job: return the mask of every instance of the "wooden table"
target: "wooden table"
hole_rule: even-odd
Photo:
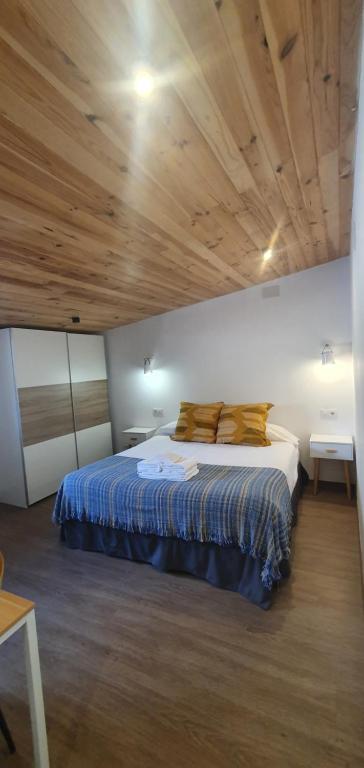
[[[34,763],[36,768],[49,768],[49,761],[41,676],[37,636],[34,608],[34,603],[0,589],[0,645],[13,635],[17,631],[24,628],[25,636],[25,655],[28,693],[33,737]]]

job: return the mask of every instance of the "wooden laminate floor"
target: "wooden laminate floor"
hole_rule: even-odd
[[[346,501],[343,491],[323,491],[315,498],[308,489],[301,503],[299,522],[295,533],[293,577],[280,589],[273,608],[265,613],[235,594],[223,591],[190,577],[160,574],[149,566],[67,549],[59,543],[57,530],[50,523],[51,499],[25,510],[0,506],[0,547],[6,556],[7,570],[4,587],[36,601],[38,627],[52,768],[245,768],[358,768],[364,764],[364,633],[356,509]],[[0,699],[17,743],[18,756],[7,757],[0,743],[0,764],[6,768],[31,766],[31,739],[26,693],[21,637],[14,637],[0,647]]]

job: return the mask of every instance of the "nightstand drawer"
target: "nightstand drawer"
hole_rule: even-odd
[[[322,458],[344,460],[353,460],[353,445],[346,443],[338,443],[310,442],[310,456],[313,458]]]
[[[145,436],[138,436],[134,435],[129,437],[129,441],[130,445],[137,445],[141,442],[145,441]]]
[[[132,448],[149,439],[153,436],[155,432],[155,428],[147,427],[133,427],[123,431],[122,434],[123,443],[124,445],[123,450],[130,448]]]

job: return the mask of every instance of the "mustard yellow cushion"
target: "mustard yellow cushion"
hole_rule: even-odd
[[[216,439],[216,433],[223,402],[218,402],[207,404],[198,404],[182,401],[180,404],[180,411],[175,434],[170,436],[172,440],[193,442],[210,443],[215,443]]]
[[[218,426],[216,441],[217,443],[242,444],[246,444],[258,446],[268,446],[272,444],[266,435],[266,424],[268,413],[273,404],[269,403],[255,403],[257,404],[224,405],[221,411]]]

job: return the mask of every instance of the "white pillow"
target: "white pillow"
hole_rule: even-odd
[[[176,430],[177,420],[168,423],[159,427],[156,431],[155,435],[170,435],[174,434]]]
[[[267,423],[266,428],[266,434],[268,439],[272,442],[288,442],[293,444],[297,446],[299,445],[299,438],[280,425],[276,425],[271,423]]]
[[[268,439],[272,442],[289,442],[295,445],[299,446],[299,438],[280,425],[276,425],[268,422],[266,432]],[[159,427],[156,431],[155,435],[166,435],[168,436],[174,434],[176,430],[177,419]]]

